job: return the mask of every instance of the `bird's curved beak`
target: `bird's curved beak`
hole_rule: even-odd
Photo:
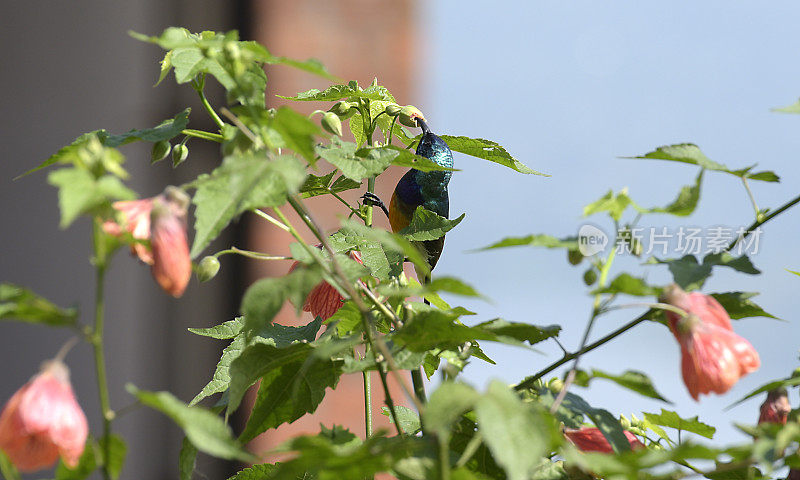
[[[422,129],[423,133],[424,134],[429,132],[430,130],[426,122],[420,117],[416,117],[414,118],[416,121],[418,126]]]

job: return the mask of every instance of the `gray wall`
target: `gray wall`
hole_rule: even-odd
[[[0,22],[0,112],[0,281],[24,285],[62,305],[79,305],[82,322],[90,323],[94,290],[93,271],[88,261],[91,249],[89,220],[82,219],[66,230],[59,230],[56,191],[46,183],[46,171],[12,182],[13,177],[39,163],[80,134],[101,127],[115,133],[151,126],[179,111],[188,103],[194,106],[191,125],[195,128],[211,128],[188,87],[176,88],[170,80],[153,89],[158,72],[159,48],[130,39],[128,29],[155,35],[168,25],[223,30],[233,28],[237,3],[211,0],[77,1],[30,0],[5,7]],[[146,390],[169,390],[186,401],[210,378],[221,344],[189,334],[186,327],[211,325],[230,318],[236,311],[227,294],[237,288],[229,269],[210,284],[198,285],[194,278],[185,297],[174,301],[156,287],[147,268],[122,251],[114,258],[107,280],[107,358],[112,408],[119,409],[133,402],[123,387],[128,381]],[[139,408],[116,421],[114,429],[128,440],[129,452],[122,478],[176,478],[181,432],[160,414]],[[4,401],[36,371],[41,361],[53,355],[70,334],[36,326],[4,322],[0,326],[0,403]],[[144,197],[156,194],[167,184],[185,181],[193,175],[192,165],[208,166],[217,161],[215,148],[202,148],[197,140],[189,143],[191,160],[173,172],[167,161],[155,167],[149,167],[149,146],[134,144],[123,148],[131,178],[129,184]],[[89,417],[92,433],[101,431],[91,349],[82,343],[67,357],[78,399]],[[200,478],[223,478],[227,466],[204,457],[199,464]]]

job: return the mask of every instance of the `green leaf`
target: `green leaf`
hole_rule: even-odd
[[[711,276],[712,268],[716,266],[728,267],[740,272],[750,274],[757,274],[761,273],[751,262],[747,256],[735,257],[727,252],[721,252],[706,255],[702,263],[698,263],[697,257],[690,254],[677,259],[659,259],[655,257],[649,258],[646,264],[666,264],[673,276],[673,281],[686,290],[696,290],[702,288],[706,280]]]
[[[597,369],[593,369],[590,374],[587,374],[586,387],[592,378],[601,378],[610,380],[622,387],[640,394],[647,397],[663,401],[668,403],[672,403],[657,392],[652,382],[644,373],[633,370],[627,370],[620,375],[612,375]]]
[[[300,191],[302,198],[307,198],[332,193],[340,193],[349,190],[358,188],[362,185],[360,181],[354,181],[342,175],[335,180],[332,180],[336,173],[335,171],[323,176],[308,175],[304,184],[301,186]]]
[[[316,151],[318,155],[339,169],[344,176],[359,183],[363,178],[373,177],[383,172],[397,155],[394,151],[370,148],[358,150],[355,143],[347,142],[334,138],[330,146],[317,146]]]
[[[561,326],[557,325],[540,326],[518,322],[510,322],[499,318],[481,323],[475,326],[476,327],[495,334],[499,337],[507,337],[520,342],[527,342],[532,345],[551,338],[557,337],[561,330]]]
[[[141,130],[133,129],[123,134],[115,135],[108,135],[103,142],[104,145],[110,147],[116,147],[137,141],[157,142],[164,140],[169,140],[179,135],[186,127],[188,123],[188,117],[191,109],[187,108],[175,116],[174,118],[165,120],[155,127]]]
[[[71,326],[76,324],[78,312],[75,308],[62,309],[27,289],[8,283],[0,283],[0,319],[16,320],[31,323],[38,323],[53,326]]]
[[[98,139],[105,135],[105,131],[101,130],[97,130],[83,134],[78,137],[70,144],[63,147],[38,166],[31,169],[21,174],[13,179],[16,180],[42,169],[46,168],[57,163],[74,163],[79,160],[78,152],[83,148],[93,139]]]
[[[464,219],[465,213],[455,219],[450,220],[420,206],[414,212],[410,224],[398,233],[410,241],[428,241],[438,239],[442,237],[449,231],[456,227]]]
[[[634,277],[627,273],[623,273],[618,276],[606,287],[593,290],[590,294],[626,294],[634,296],[657,296],[662,289],[648,285],[644,279],[640,278]]]
[[[628,196],[627,187],[615,195],[611,190],[598,200],[584,207],[583,215],[587,217],[600,212],[608,212],[609,216],[616,221],[620,220],[623,213],[633,203],[632,199]]]
[[[322,279],[318,272],[309,268],[299,268],[282,277],[262,279],[250,286],[247,290],[242,300],[241,311],[245,318],[244,331],[253,332],[271,324],[275,316],[282,307],[288,297],[299,311],[302,306],[308,294]]]
[[[550,176],[531,169],[513,157],[501,146],[495,142],[479,138],[471,138],[463,136],[440,135],[447,144],[451,150],[500,164],[521,173]]]
[[[694,185],[688,185],[683,187],[674,201],[665,207],[656,207],[648,209],[636,209],[643,213],[664,213],[679,216],[687,216],[692,214],[696,208],[700,198],[701,187],[704,170],[701,170],[697,177]]]
[[[387,296],[401,296],[403,297],[427,295],[436,292],[445,292],[457,295],[472,297],[484,297],[479,293],[473,287],[454,277],[444,276],[437,277],[424,285],[420,285],[417,281],[405,286],[389,285],[378,285],[377,292]]]
[[[21,476],[14,465],[5,453],[0,449],[0,472],[5,480],[21,480]]]
[[[237,336],[241,332],[244,321],[244,317],[237,317],[237,318],[209,328],[188,328],[188,331],[197,335],[204,336],[216,339],[231,339]]]
[[[511,247],[522,246],[542,247],[551,249],[554,248],[560,248],[578,250],[578,242],[576,237],[569,237],[560,239],[546,234],[533,234],[522,237],[508,237],[488,246],[484,247],[478,250],[486,250]]]
[[[59,461],[55,473],[55,480],[82,480],[88,477],[97,467],[97,461],[95,449],[96,447],[94,440],[92,438],[88,438],[83,452],[80,457],[77,465],[72,469],[66,466],[63,461]],[[98,450],[97,455],[101,454]]]
[[[271,125],[283,138],[287,147],[301,155],[313,165],[316,160],[315,148],[314,147],[316,142],[315,137],[321,133],[319,127],[304,115],[286,107],[281,107],[276,112]]]
[[[755,292],[725,292],[723,293],[712,293],[711,296],[715,298],[723,307],[727,312],[731,319],[737,319],[753,317],[757,317],[778,318],[766,312],[754,302],[749,299],[759,294]]]
[[[728,173],[741,178],[771,182],[778,182],[779,178],[774,172],[766,171],[750,173],[750,170],[756,165],[737,170],[732,170],[724,165],[710,160],[695,144],[685,143],[659,147],[655,150],[640,156],[628,157],[622,158],[641,159],[655,159],[679,162],[696,165],[710,170]]]
[[[320,358],[310,355],[267,371],[262,377],[256,400],[244,431],[240,437],[241,441],[246,442],[251,440],[261,433],[285,423],[291,423],[308,413],[314,412],[324,398],[326,389],[335,387],[341,373],[339,365],[328,358]],[[244,352],[240,358],[243,361],[251,361],[256,357],[258,362],[268,363],[281,358],[282,354],[270,346],[259,344]]]
[[[195,237],[190,256],[195,257],[237,216],[243,212],[254,208],[280,206],[286,201],[286,197],[297,192],[306,178],[305,170],[298,160],[288,155],[274,157],[255,154],[227,156],[221,165],[210,174],[204,174],[198,177],[193,184],[197,189],[192,201],[196,206]]]
[[[182,441],[182,446],[179,455],[179,480],[192,480],[198,451],[196,447],[189,441],[188,437],[184,437]]]
[[[497,463],[505,470],[510,480],[527,480],[534,467],[539,463],[540,459],[549,449],[548,440],[550,436],[545,419],[538,415],[505,385],[498,381],[493,381],[485,394],[478,399],[475,405],[475,412],[482,436]]]
[[[340,80],[335,75],[330,74],[326,68],[319,60],[312,58],[302,61],[279,56],[275,56],[270,59],[265,61],[265,63],[286,65],[331,80],[336,81]]]
[[[471,386],[458,382],[444,382],[431,394],[425,409],[422,414],[423,422],[427,429],[441,436],[448,436],[452,424],[458,420],[464,412],[472,409],[481,396]]]
[[[800,113],[800,99],[792,104],[784,107],[780,107],[771,109],[772,111],[782,113],[790,113],[795,114]]]
[[[223,392],[227,390],[231,379],[229,371],[231,362],[239,356],[244,349],[247,343],[244,333],[235,337],[231,343],[225,348],[213,374],[212,378],[194,398],[190,401],[189,406],[194,406],[202,400],[214,394]]]
[[[127,447],[125,442],[120,436],[112,434],[109,438],[109,455],[107,459],[103,458],[103,463],[108,465],[109,472],[113,480],[116,480],[119,476],[123,468],[127,452]],[[104,454],[103,449],[100,447],[99,452],[101,459]],[[103,439],[101,438],[99,445],[103,446]]]
[[[346,85],[333,85],[322,91],[314,89],[299,93],[294,96],[285,96],[277,95],[281,98],[298,101],[336,101],[344,99],[349,99],[362,98],[374,100],[378,100],[395,101],[385,88],[380,86],[376,87],[369,87],[363,91],[354,81]]]
[[[143,404],[161,412],[171,418],[177,425],[183,429],[188,439],[198,450],[213,456],[231,460],[235,459],[250,462],[254,460],[253,456],[244,450],[241,444],[233,438],[231,430],[221,418],[210,411],[197,407],[190,407],[185,404],[167,392],[151,392],[139,390],[133,385],[128,384],[126,388],[133,395]]]
[[[421,425],[418,413],[417,412],[407,407],[400,405],[396,405],[394,408],[401,428],[404,433],[409,435],[413,435],[421,429]],[[389,418],[390,422],[394,423],[393,417],[388,407],[383,406],[381,414]]]
[[[77,168],[65,168],[50,173],[48,177],[49,183],[59,188],[58,196],[61,213],[60,228],[66,228],[72,224],[77,217],[83,214],[92,214],[99,213],[103,207],[109,208],[112,200],[130,200],[135,198],[136,194],[125,186],[115,175],[104,175],[97,180],[89,171]]]
[[[406,149],[392,145],[373,148],[373,150],[384,152],[394,152],[391,164],[395,166],[413,168],[419,171],[425,172],[438,171],[458,171],[457,169],[444,167],[439,165],[432,160],[414,153]]]
[[[795,377],[788,377],[784,379],[769,382],[757,388],[724,409],[727,410],[741,403],[762,393],[768,392],[772,390],[800,385],[800,375]]]
[[[278,464],[257,464],[241,470],[227,480],[263,480],[275,478],[274,474],[278,469]],[[303,480],[307,479],[304,477],[294,477]]]
[[[369,228],[356,221],[347,220],[341,222],[341,229],[329,238],[333,248],[338,252],[356,248],[362,252],[362,260],[377,278],[382,279],[388,274],[398,275],[402,269],[401,264],[404,258],[414,263],[418,272],[428,273],[429,269],[418,248],[402,236],[388,232],[382,229]],[[393,263],[397,263],[397,269],[392,268]],[[390,257],[389,253],[397,254]]]
[[[645,419],[650,422],[657,425],[668,427],[693,433],[707,438],[712,439],[716,429],[712,426],[706,424],[699,421],[697,416],[686,419],[681,418],[676,412],[666,410],[662,408],[660,414],[644,413]]]

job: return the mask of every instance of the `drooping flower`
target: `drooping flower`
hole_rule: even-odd
[[[600,430],[596,428],[585,427],[578,429],[567,428],[564,432],[569,441],[582,451],[587,452],[613,453],[613,448]],[[645,448],[645,445],[632,433],[628,431],[623,431],[629,442],[632,449]]]
[[[175,187],[168,186],[163,193],[154,197],[140,200],[116,202],[112,206],[122,213],[125,220],[124,227],[113,221],[106,221],[103,226],[104,231],[112,235],[121,235],[123,231],[128,231],[136,240],[149,240],[149,245],[142,243],[134,243],[130,249],[144,262],[151,265],[151,272],[159,285],[168,293],[179,298],[183,293],[191,277],[191,260],[189,253],[186,219],[189,201],[189,197],[181,190]]]
[[[681,366],[684,382],[691,396],[696,400],[703,394],[714,392],[720,394],[727,392],[741,377],[757,369],[760,365],[759,355],[748,341],[733,332],[727,312],[711,297],[698,293],[687,294],[676,285],[671,285],[660,298],[661,301],[683,309],[688,315],[682,316],[674,312],[666,312],[670,328],[680,344],[682,356]]]
[[[341,308],[344,302],[342,295],[331,285],[324,281],[313,288],[306,298],[302,310],[308,312],[312,313],[315,317],[318,316],[325,320],[329,318]],[[350,251],[350,257],[359,263],[364,264],[358,251]],[[288,271],[291,272],[299,266],[301,262],[295,261]],[[316,246],[321,249],[321,244]]]
[[[11,397],[0,414],[0,447],[19,470],[25,472],[34,471],[52,466],[60,456],[65,464],[71,468],[76,466],[83,452],[88,433],[88,426],[86,418],[75,398],[69,379],[69,370],[60,360],[45,362],[41,371]]]
[[[118,201],[113,204],[113,208],[122,213],[124,220],[124,228],[116,222],[110,220],[103,223],[103,230],[110,235],[120,236],[126,230],[134,239],[145,241],[149,240],[150,234],[150,220],[153,201],[152,197],[144,199],[127,201]],[[131,252],[137,255],[141,261],[148,264],[152,264],[153,260],[151,252],[147,245],[138,242],[131,245]]]
[[[760,408],[759,424],[764,423],[773,423],[786,424],[788,416],[791,411],[791,406],[788,399],[788,391],[784,388],[778,388],[768,392],[767,398],[762,404]]]
[[[153,198],[153,208],[151,214],[151,226],[150,241],[152,250],[153,260],[151,271],[155,279],[163,290],[175,297],[180,297],[185,290],[191,277],[192,269],[191,259],[189,253],[187,230],[187,214],[189,202],[189,197],[180,189],[173,187],[167,187],[163,194]]]

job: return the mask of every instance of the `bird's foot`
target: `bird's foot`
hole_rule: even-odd
[[[360,197],[365,205],[369,205],[375,207],[379,207],[385,214],[388,219],[389,215],[388,210],[384,202],[375,194],[371,192],[367,192]]]

